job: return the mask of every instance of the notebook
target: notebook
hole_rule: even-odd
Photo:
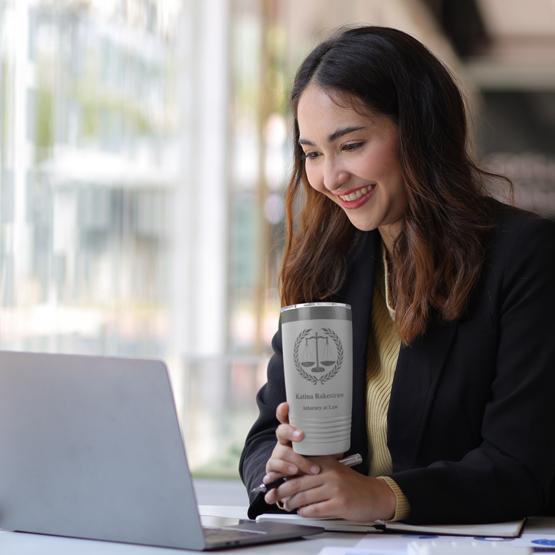
[[[241,521],[237,524],[209,530],[202,527],[167,370],[161,361],[32,353],[0,352],[0,523],[0,529],[197,550],[273,542],[319,534],[323,529],[287,523]]]
[[[277,514],[265,513],[256,518],[256,522],[283,522],[298,523],[307,526],[317,526],[325,529],[326,531],[376,533],[389,531],[406,533],[448,535],[487,537],[512,538],[520,536],[526,519],[506,522],[482,524],[459,524],[415,525],[399,522],[391,522],[377,521],[369,523],[354,522],[340,519],[315,519],[307,518],[294,514]]]

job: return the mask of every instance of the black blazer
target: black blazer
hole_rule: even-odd
[[[493,522],[553,512],[555,496],[555,223],[494,201],[492,202],[496,223],[488,241],[486,258],[482,274],[463,317],[452,323],[433,318],[426,332],[410,345],[401,347],[392,388],[388,417],[388,443],[393,465],[392,475],[408,499],[411,509],[409,521],[416,523],[431,522]],[[346,281],[335,300],[352,305],[354,354],[353,415],[350,453],[361,452],[365,462],[355,469],[366,474],[368,470],[368,444],[366,428],[366,352],[371,322],[374,269],[379,255],[379,233],[373,232],[361,233],[362,241],[350,257]],[[285,399],[280,332],[272,340],[274,354],[268,365],[268,381],[256,395],[260,414],[247,437],[240,463],[240,474],[249,491],[261,482],[266,462],[275,444],[276,406]],[[251,496],[250,516],[277,510],[264,503],[263,496]]]

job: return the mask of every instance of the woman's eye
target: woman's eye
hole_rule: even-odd
[[[347,151],[352,151],[357,149],[363,145],[365,143],[361,142],[357,142],[355,143],[348,143],[344,145],[343,144],[342,150]]]
[[[303,156],[305,160],[306,159],[316,159],[319,155],[320,157],[320,153],[316,152],[305,152]]]

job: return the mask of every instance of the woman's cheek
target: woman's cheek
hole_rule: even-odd
[[[322,188],[319,185],[320,182],[318,181],[317,172],[307,170],[306,172],[306,176],[309,184],[313,189],[319,192],[322,192]]]

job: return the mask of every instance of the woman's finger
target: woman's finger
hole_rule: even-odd
[[[288,424],[289,422],[289,406],[287,402],[283,402],[278,405],[276,409],[276,417],[281,424]]]
[[[267,472],[263,478],[262,482],[267,485],[268,485],[279,479],[283,477],[283,474],[278,472],[271,471]]]
[[[299,470],[297,466],[291,462],[285,459],[275,457],[271,457],[266,464],[266,473],[274,472],[283,476],[293,476],[298,474]]]
[[[297,511],[300,516],[311,518],[320,518],[324,517],[329,518],[337,518],[337,516],[334,512],[334,505],[333,500],[325,500],[320,502],[310,504],[305,506],[301,506]],[[290,501],[288,499],[288,510],[294,510],[290,505]]]
[[[303,431],[296,428],[288,424],[280,424],[276,429],[276,436],[278,440],[281,444],[287,445],[293,442],[297,442],[304,439],[304,435]]]
[[[275,496],[277,500],[287,499],[288,510],[295,510],[304,506],[322,502],[330,499],[329,493],[321,482],[315,482],[311,479],[315,477],[307,477],[302,480],[304,483],[300,489],[291,495],[285,493],[291,489],[284,486],[289,486],[292,484],[288,482],[277,488]],[[289,482],[301,481],[299,478]]]
[[[287,500],[280,500],[277,498],[276,489],[273,489],[266,493],[264,497],[264,501],[268,504],[275,504],[279,501],[282,501],[280,509],[283,506],[282,502]]]
[[[307,475],[302,475],[304,476],[295,477],[286,481],[277,488],[277,499],[293,498],[302,493],[302,492],[311,491],[324,485],[321,476]]]
[[[274,472],[289,476],[300,474],[306,474],[315,475],[320,473],[320,466],[310,459],[306,458],[299,454],[294,452],[292,448],[287,446],[278,444],[267,463],[266,468],[266,473]]]

